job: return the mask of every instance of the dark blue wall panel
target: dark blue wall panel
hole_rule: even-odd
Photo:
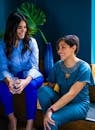
[[[8,16],[11,12],[12,11],[16,9],[17,5],[17,0],[0,0],[0,31],[4,31],[6,22],[6,20]]]
[[[55,0],[35,0],[34,2],[45,11],[47,17],[47,21],[45,25],[44,26],[43,30],[45,33],[48,40],[48,41],[52,42],[54,47],[53,48],[55,48],[55,43],[57,39],[64,35],[69,34],[75,34],[79,36],[80,40],[80,50],[78,56],[89,63],[91,62],[91,1],[89,0],[59,0],[61,1]],[[56,53],[56,50],[54,49],[54,53]]]
[[[59,38],[67,34],[75,34],[79,36],[80,40],[80,50],[78,56],[89,63],[91,63],[91,0],[29,0],[35,2],[39,7],[45,11],[47,18],[47,20],[45,24],[42,28],[42,29],[46,36],[48,41],[53,43],[52,44],[55,58],[55,62],[58,58],[56,52],[56,46],[55,48],[56,40]],[[25,0],[0,0],[0,31],[4,28],[6,20],[6,18],[10,12],[16,8],[20,3],[24,1]],[[37,39],[39,39],[40,48],[43,48],[40,46],[45,45],[41,42],[43,42],[39,35],[38,34]]]

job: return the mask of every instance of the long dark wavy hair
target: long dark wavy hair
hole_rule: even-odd
[[[5,34],[4,35],[4,41],[6,45],[6,55],[9,59],[12,52],[13,46],[15,45],[17,37],[17,33],[16,32],[19,24],[22,20],[25,21],[26,25],[27,31],[23,40],[23,42],[24,46],[22,50],[22,54],[27,51],[28,48],[30,51],[29,46],[29,40],[30,40],[28,32],[29,30],[26,19],[23,15],[17,12],[12,12],[8,17],[6,24]]]

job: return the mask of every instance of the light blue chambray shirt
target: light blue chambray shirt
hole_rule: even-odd
[[[12,54],[11,55],[10,60],[6,57],[5,52],[5,44],[3,40],[0,41],[0,80],[2,80],[6,77],[12,77],[18,73],[18,72],[23,71],[23,73],[24,77],[31,76],[33,79],[38,77],[43,75],[39,72],[39,66],[38,68],[39,62],[39,51],[37,43],[35,39],[34,38],[30,38],[29,45],[32,51],[28,50],[22,55],[21,56],[21,51],[23,47],[23,41],[21,40],[19,40],[18,47],[14,47],[13,50]]]

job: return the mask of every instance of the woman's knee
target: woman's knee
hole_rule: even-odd
[[[48,95],[49,91],[47,86],[41,86],[38,90],[38,98],[42,100],[46,100],[48,98],[49,94]],[[44,99],[44,97],[45,97],[45,98]]]
[[[35,79],[32,79],[30,83],[28,84],[27,88],[36,89],[37,89],[42,85],[43,81],[43,77],[39,77]]]

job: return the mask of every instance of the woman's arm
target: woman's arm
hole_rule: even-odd
[[[8,64],[8,60],[5,53],[5,47],[3,42],[0,42],[0,79],[3,80],[5,80],[3,79],[7,77],[11,78],[12,77],[10,71],[9,73]]]
[[[59,110],[61,108],[67,104],[74,99],[77,95],[83,88],[86,84],[85,82],[78,82],[78,81],[73,85],[72,85],[69,91],[64,95],[55,103],[50,107],[55,111]]]
[[[28,69],[27,76],[32,76],[30,77],[35,78],[41,75],[39,71],[39,51],[37,43],[35,39],[33,37],[32,40],[30,42],[30,47],[32,51],[30,56],[29,63],[31,67],[29,71]]]

